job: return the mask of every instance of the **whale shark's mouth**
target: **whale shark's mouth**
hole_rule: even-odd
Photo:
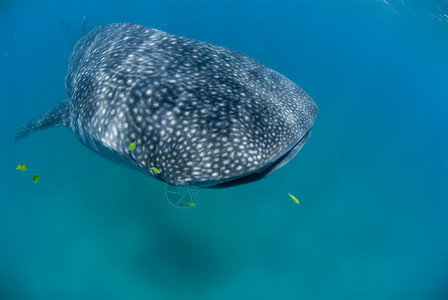
[[[258,170],[254,172],[238,177],[229,178],[224,181],[211,182],[195,184],[194,187],[213,188],[223,188],[235,186],[244,184],[256,181],[261,179],[272,173],[280,168],[289,162],[300,150],[309,138],[311,133],[311,129],[306,132],[306,133],[302,138],[285,153],[272,162],[269,163]]]

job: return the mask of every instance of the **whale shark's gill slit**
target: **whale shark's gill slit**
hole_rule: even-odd
[[[49,127],[58,126],[69,126],[70,121],[69,116],[69,110],[70,104],[69,100],[66,100],[49,112],[27,123],[20,128],[17,132],[15,136],[15,142],[31,133],[36,132]]]

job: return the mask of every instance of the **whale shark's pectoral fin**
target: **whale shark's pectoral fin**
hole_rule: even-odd
[[[70,101],[66,100],[55,108],[49,112],[27,123],[20,128],[17,132],[15,136],[15,142],[33,132],[39,131],[46,128],[56,126],[69,126],[70,121],[69,118],[69,111]]]

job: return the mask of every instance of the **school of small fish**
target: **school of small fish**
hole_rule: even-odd
[[[28,170],[30,168],[24,164],[19,164],[16,169],[23,172]],[[33,184],[34,183],[38,183],[40,180],[40,176],[39,174],[35,174],[32,179]],[[136,145],[135,141],[128,146],[128,150],[131,151],[135,149]],[[297,204],[299,204],[299,200],[294,196],[292,194],[288,194],[293,201]],[[157,174],[161,173],[159,172],[161,171],[154,167],[149,168]],[[195,206],[195,203],[188,201],[184,201],[184,202],[193,207]]]
[[[19,164],[16,169],[23,172],[27,171],[30,168],[24,164]],[[38,183],[40,180],[40,176],[39,174],[35,174],[32,179],[33,184],[34,183]]]

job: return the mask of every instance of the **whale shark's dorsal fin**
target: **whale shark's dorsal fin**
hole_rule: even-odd
[[[69,126],[70,121],[69,117],[69,113],[70,101],[66,100],[49,112],[27,123],[20,128],[17,132],[15,136],[15,142],[33,132],[39,131],[46,128],[56,126]]]

